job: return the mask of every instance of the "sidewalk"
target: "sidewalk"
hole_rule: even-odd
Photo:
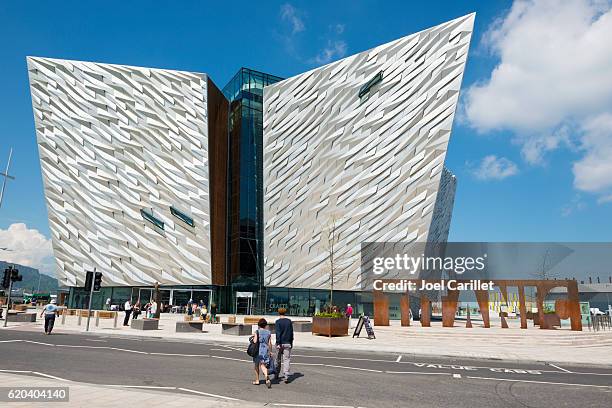
[[[295,333],[296,348],[305,348],[326,350],[355,351],[427,356],[445,356],[514,361],[531,361],[555,363],[568,363],[581,365],[612,366],[612,331],[588,332],[590,331],[574,332],[566,328],[555,330],[544,330],[531,326],[526,330],[519,329],[519,321],[509,320],[509,329],[501,329],[499,321],[492,321],[489,330],[474,322],[474,328],[467,329],[464,322],[457,321],[454,328],[443,328],[440,322],[432,322],[432,327],[426,328],[420,326],[419,322],[413,322],[411,327],[400,327],[399,322],[393,320],[390,327],[374,327],[376,339],[372,340],[365,338],[365,328],[359,338],[352,338],[353,328],[349,336],[328,338],[307,333]],[[113,320],[100,320],[100,326],[96,328],[93,317],[90,326],[90,332],[107,335],[136,336],[180,340],[186,340],[193,343],[201,341],[225,343],[233,343],[246,349],[248,336],[221,335],[221,324],[205,324],[203,333],[175,333],[175,322],[183,319],[183,315],[163,314],[160,322],[158,331],[143,331],[121,326],[122,318],[118,323],[118,328],[113,328]],[[76,316],[66,316],[66,324],[61,324],[61,316],[56,321],[54,332],[85,332],[86,319],[78,326]],[[21,330],[42,330],[42,322],[22,324],[9,322],[9,327]],[[268,321],[274,321],[277,316],[267,316]],[[308,320],[308,318],[297,317],[293,320]],[[352,327],[356,326],[357,320],[353,318]],[[221,315],[222,321],[227,321],[226,315]],[[241,322],[243,317],[238,316],[236,321]]]
[[[226,401],[207,396],[197,395],[195,390],[187,391],[175,390],[165,391],[149,388],[126,388],[118,386],[98,385],[61,380],[61,381],[41,377],[0,372],[0,384],[4,387],[69,387],[69,402],[53,402],[50,406],[50,401],[42,402],[0,402],[3,407],[121,407],[148,407],[152,408],[183,407],[195,406],[204,408],[211,407],[229,408],[240,407],[261,407],[265,405],[251,403],[239,400],[233,401]]]

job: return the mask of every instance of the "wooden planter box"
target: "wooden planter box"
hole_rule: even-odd
[[[312,334],[316,334],[325,335],[329,337],[334,336],[344,336],[348,335],[349,323],[349,319],[345,318],[335,318],[317,317],[313,317],[312,328]]]

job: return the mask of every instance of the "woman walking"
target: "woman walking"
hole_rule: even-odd
[[[259,353],[253,358],[255,374],[255,380],[252,385],[259,385],[260,381],[259,374],[260,368],[265,377],[266,387],[271,388],[271,382],[268,376],[268,366],[272,360],[272,353],[271,332],[266,329],[267,321],[263,318],[258,321],[258,328],[255,334],[254,342],[259,344]]]

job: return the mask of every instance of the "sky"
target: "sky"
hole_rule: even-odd
[[[43,272],[53,273],[52,250],[37,149],[25,56],[39,56],[182,70],[208,73],[220,88],[243,66],[284,77],[288,77],[475,11],[476,22],[446,164],[457,175],[458,183],[449,241],[550,242],[612,242],[612,41],[612,6],[609,0],[453,1],[339,1],[227,2],[177,1],[31,2],[3,0],[0,4],[0,168],[4,171],[10,147],[14,149],[10,173],[17,178],[8,182],[0,215],[0,246],[14,251],[0,251],[0,258],[40,268]]]

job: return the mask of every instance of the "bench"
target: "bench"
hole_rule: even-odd
[[[131,328],[133,329],[142,330],[158,330],[159,324],[159,319],[155,319],[143,318],[144,319],[140,319],[132,320],[131,324]]]
[[[243,336],[241,335],[252,335],[252,325],[247,324],[229,323],[222,323],[222,334]]]
[[[15,312],[12,311],[8,313],[8,320],[11,322],[25,322],[29,323],[32,322],[36,322],[36,313],[33,313]]]
[[[193,320],[195,321],[177,321],[176,324],[176,332],[202,332],[203,326],[204,321]]]
[[[244,319],[244,324],[257,324],[258,322],[262,317],[245,316]]]
[[[292,321],[294,333],[295,332],[311,332],[312,330],[312,322],[308,321]]]
[[[112,311],[104,311],[100,310],[102,311],[97,311],[97,316],[101,319],[114,319],[116,314],[116,312]]]

